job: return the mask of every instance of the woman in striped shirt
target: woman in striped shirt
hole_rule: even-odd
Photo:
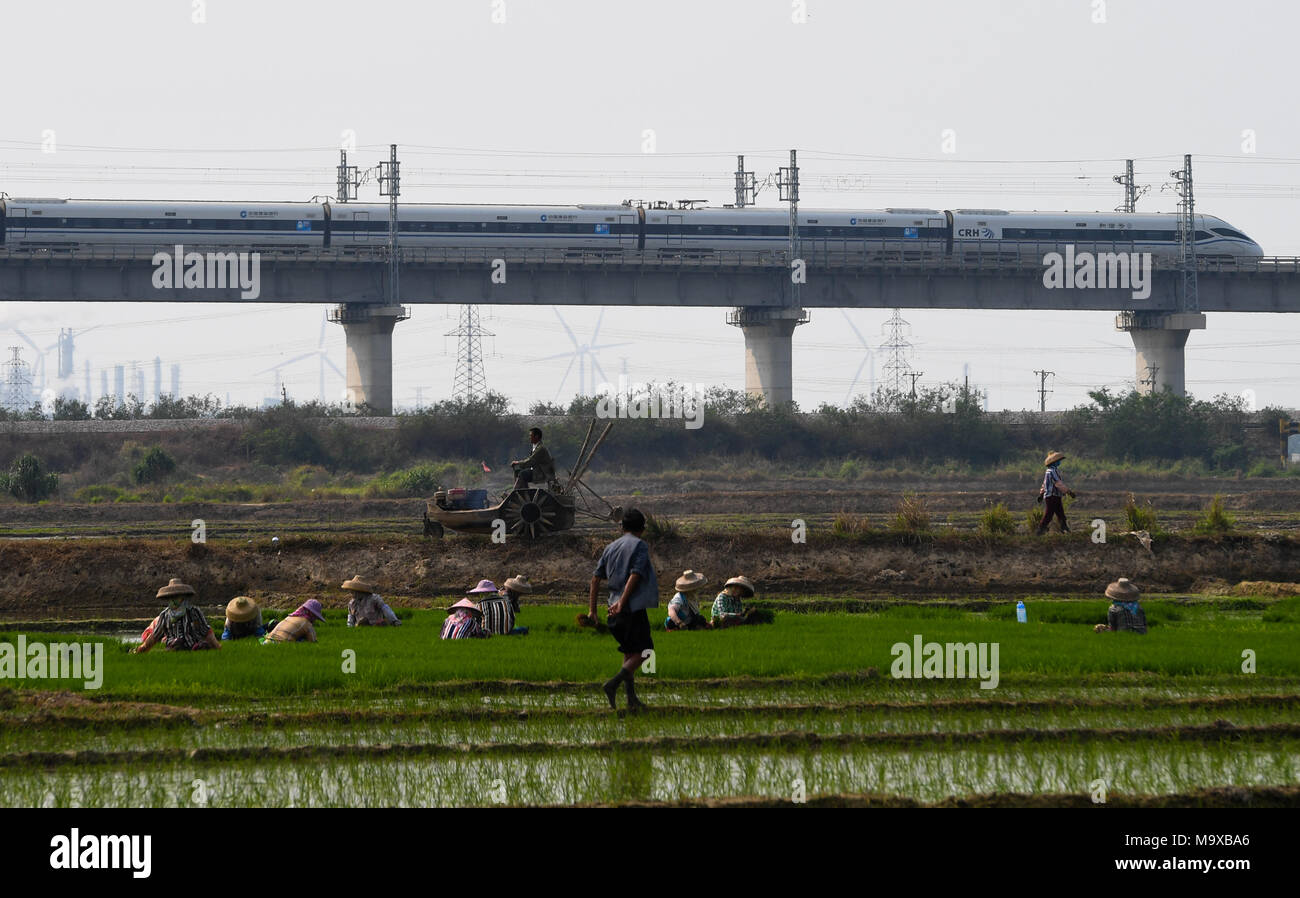
[[[482,627],[482,612],[479,606],[467,597],[460,600],[448,609],[449,615],[442,628],[441,639],[489,638],[491,634]]]

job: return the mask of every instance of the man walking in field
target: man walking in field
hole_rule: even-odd
[[[623,662],[618,673],[602,686],[612,708],[617,708],[616,699],[619,684],[624,683],[629,711],[636,711],[646,707],[636,696],[634,684],[635,670],[653,648],[647,609],[658,606],[658,587],[656,575],[650,560],[648,546],[641,537],[645,527],[645,517],[638,509],[629,509],[622,518],[623,535],[604,549],[591,580],[589,600],[589,616],[593,624],[597,622],[597,600],[602,580],[608,580],[608,626],[623,655]]]

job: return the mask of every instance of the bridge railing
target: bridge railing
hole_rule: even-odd
[[[627,249],[557,248],[402,247],[403,265],[428,266],[491,266],[496,259],[527,267],[723,270],[737,271],[789,269],[789,249],[704,251],[685,247],[641,252]],[[1021,244],[1011,247],[1000,241],[959,241],[950,254],[940,241],[903,241],[867,246],[841,239],[807,239],[801,242],[800,255],[809,268],[851,271],[923,273],[927,271],[993,274],[1027,274],[1044,271],[1046,255],[1062,251],[1060,244]],[[174,253],[174,245],[114,244],[58,247],[0,247],[0,265],[31,263],[152,263],[157,252]],[[293,265],[371,265],[387,263],[387,250],[382,247],[341,248],[274,246],[261,247],[192,244],[186,251],[221,253],[256,251],[263,263]],[[1205,272],[1277,274],[1300,274],[1300,257],[1199,257],[1197,270]],[[1128,253],[1144,251],[1139,245],[1109,244],[1076,244],[1077,251]],[[1177,270],[1179,260],[1157,256],[1152,259],[1155,270]]]

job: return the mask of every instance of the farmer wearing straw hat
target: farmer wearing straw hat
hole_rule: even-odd
[[[623,534],[604,548],[590,583],[588,621],[598,624],[597,603],[602,581],[608,581],[607,599],[609,631],[616,638],[623,660],[619,672],[602,686],[612,709],[616,707],[618,684],[624,683],[629,711],[637,711],[645,707],[636,694],[634,684],[635,670],[654,651],[647,609],[658,606],[658,582],[649,554],[648,545],[641,538],[646,523],[643,512],[633,508],[624,512],[621,523]]]
[[[1147,625],[1145,614],[1138,602],[1140,591],[1128,578],[1120,578],[1115,582],[1109,584],[1105,591],[1105,596],[1113,601],[1108,610],[1108,623],[1098,624],[1094,627],[1094,632],[1128,631],[1143,635],[1147,634]]]
[[[496,593],[496,587],[491,581],[481,580],[477,586],[467,591],[467,595],[447,609],[449,613],[442,628],[440,639],[454,639],[488,638],[492,635],[482,627],[483,612],[481,608],[470,596]]]
[[[751,598],[757,593],[753,582],[745,576],[736,576],[725,582],[724,588],[715,598],[711,612],[711,625],[715,628],[722,628],[756,622],[756,609],[743,607],[743,599]]]
[[[393,611],[376,592],[373,585],[358,575],[344,582],[340,587],[352,593],[348,608],[347,627],[363,626],[400,626],[401,622]]]
[[[497,594],[485,597],[480,603],[484,629],[493,635],[525,635],[529,628],[515,626],[516,616],[520,610],[520,595],[533,592],[531,583],[521,574],[507,579],[503,587]]]
[[[220,649],[220,643],[202,612],[191,604],[190,598],[196,595],[194,588],[173,577],[167,585],[158,590],[157,598],[168,600],[168,607],[160,613],[150,634],[134,649],[132,653],[146,653],[161,640],[167,650]]]
[[[707,584],[707,578],[704,574],[691,570],[686,570],[675,582],[676,593],[670,601],[666,611],[668,615],[665,621],[665,630],[684,630],[705,629],[709,627],[709,623],[704,617],[694,599],[696,592]]]
[[[234,640],[250,637],[263,637],[265,633],[261,609],[250,596],[238,596],[229,602],[226,608],[225,626],[220,637],[222,641]]]
[[[1063,452],[1050,452],[1044,462],[1046,468],[1042,485],[1039,492],[1039,500],[1045,503],[1045,511],[1037,531],[1038,536],[1046,533],[1053,517],[1058,518],[1061,532],[1070,532],[1065,517],[1062,495],[1068,495],[1073,499],[1076,494],[1065,485],[1059,472],[1059,463],[1067,457]]]
[[[262,642],[263,645],[278,642],[296,642],[300,641],[317,642],[317,636],[312,621],[324,621],[320,600],[312,599],[303,603],[272,630]]]

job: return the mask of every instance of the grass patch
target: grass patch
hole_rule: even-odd
[[[1215,495],[1203,514],[1197,518],[1193,528],[1195,532],[1215,534],[1231,532],[1235,527],[1235,518],[1226,512],[1223,506],[1223,501],[1221,495]]]

